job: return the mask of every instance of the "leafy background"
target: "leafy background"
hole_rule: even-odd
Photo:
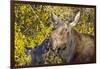
[[[74,27],[78,32],[83,33],[94,35],[94,29],[95,19],[94,21],[95,17],[95,12],[94,8],[77,7],[63,6],[64,7],[60,6],[43,5],[33,4],[34,5],[26,4],[21,4],[15,3],[14,6],[14,12],[15,16],[14,14],[15,19],[14,26],[15,31],[14,32],[15,34],[14,39],[15,37],[14,44],[15,44],[14,47],[15,48],[14,55],[15,53],[14,57],[15,65],[23,65],[30,61],[31,60],[31,56],[27,56],[24,52],[24,47],[29,47],[33,48],[38,44],[40,44],[43,40],[44,39],[48,36],[51,31],[53,26],[53,22],[51,20],[50,16],[51,12],[54,12],[58,17],[64,21],[68,21],[69,22],[73,21],[74,18],[76,13],[79,11],[81,12],[81,16],[79,21],[77,25]],[[54,62],[54,60],[57,61],[56,63],[61,63],[61,59],[58,57],[54,58],[54,56],[49,56],[48,59],[52,64],[56,62]]]

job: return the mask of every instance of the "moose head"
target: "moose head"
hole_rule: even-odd
[[[50,35],[50,42],[52,49],[56,52],[59,50],[57,49],[62,50],[60,49],[65,49],[65,51],[59,51],[61,55],[62,52],[64,54],[60,56],[63,57],[67,57],[65,58],[66,62],[70,62],[70,60],[73,56],[75,48],[75,36],[78,35],[74,33],[77,32],[72,28],[78,23],[80,16],[80,12],[78,12],[75,17],[74,19],[75,20],[70,23],[66,23],[67,21],[64,23],[64,21],[63,21],[57,17],[53,12],[51,15],[51,17],[53,22],[53,26],[54,26],[53,30]]]
[[[80,17],[80,12],[78,12],[76,15],[73,22],[70,23],[63,23],[63,21],[61,21],[61,19],[60,19],[54,13],[51,14],[51,18],[52,18],[53,24],[54,25],[53,31],[51,32],[51,35],[50,35],[51,36],[51,43],[52,45],[51,46],[53,46],[54,51],[55,49],[60,47],[63,48],[62,46],[64,46],[64,43],[66,45],[66,43],[69,43],[70,40],[70,41],[73,34],[72,34],[72,31],[73,31],[73,26],[75,26],[78,22]],[[67,45],[68,45],[68,44]]]
[[[25,50],[26,55],[31,55],[32,60],[30,60],[32,61],[28,63],[30,64],[40,64],[45,62],[44,58],[45,59],[46,58],[42,56],[48,51],[49,47],[49,42],[47,41],[49,41],[47,37],[45,40],[44,38],[44,40],[40,45],[36,45],[34,48],[30,48],[26,47]]]

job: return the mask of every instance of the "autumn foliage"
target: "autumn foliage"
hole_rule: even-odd
[[[23,65],[30,61],[31,59],[31,57],[26,55],[24,51],[25,46],[26,47],[28,47],[32,48],[41,43],[42,43],[43,39],[44,39],[48,36],[52,29],[53,25],[53,24],[50,17],[51,13],[54,12],[57,16],[63,20],[70,22],[74,20],[73,19],[77,11],[80,11],[81,13],[81,15],[78,25],[74,27],[75,29],[81,33],[91,34],[94,35],[94,9],[92,8],[75,7],[65,6],[61,7],[63,6],[56,6],[46,5],[32,4],[34,5],[26,4],[15,3],[14,6],[14,15],[15,13],[14,18],[15,16],[14,28],[15,32],[14,30],[15,35],[14,38],[15,36],[14,44],[15,42],[14,49],[15,47],[14,55],[15,53],[14,58],[14,60],[16,65]],[[48,58],[53,65],[54,61],[55,60],[59,61],[56,63],[61,63],[61,59],[58,57],[54,58],[54,56],[49,56],[49,58]]]

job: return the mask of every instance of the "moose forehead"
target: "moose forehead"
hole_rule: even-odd
[[[58,28],[53,29],[51,33],[51,34],[58,33],[61,31],[67,30],[65,31],[67,31],[71,29],[71,27],[67,24],[63,23],[59,26],[56,27]]]

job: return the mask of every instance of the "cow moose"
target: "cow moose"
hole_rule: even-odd
[[[94,36],[87,34],[77,32],[73,27],[77,24],[80,18],[80,13],[81,15],[80,10],[76,15],[74,19],[75,20],[70,23],[67,23],[58,18],[57,15],[56,16],[53,12],[51,15],[51,18],[54,24],[54,28],[52,32],[50,34],[50,45],[52,49],[56,52],[56,54],[60,54],[59,55],[62,59],[64,64],[65,63],[69,63],[67,64],[76,63],[91,63],[96,62],[96,55],[95,50],[96,46],[95,48],[95,43]],[[57,53],[57,50],[59,52]]]

